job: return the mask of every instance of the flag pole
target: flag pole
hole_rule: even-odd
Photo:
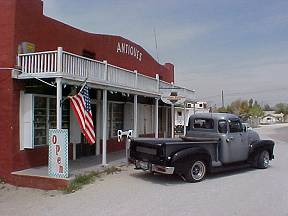
[[[79,92],[81,92],[86,84],[88,79],[88,76],[84,81],[84,82]]]
[[[87,83],[88,77],[83,81],[81,82],[79,86],[83,83],[83,85],[81,87],[80,91],[79,91],[80,93],[83,89],[86,83]],[[66,101],[69,97],[69,94],[67,98],[66,96],[61,102],[61,104],[63,104],[65,100]]]

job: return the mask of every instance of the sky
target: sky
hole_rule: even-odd
[[[169,62],[175,65],[175,84],[195,90],[197,100],[206,101],[211,105],[221,105],[221,92],[223,89],[225,106],[234,100],[240,99],[244,100],[252,98],[260,103],[273,105],[280,102],[288,103],[288,0],[144,0],[99,0],[95,1],[89,0],[43,0],[45,15],[86,31],[101,34],[119,35],[140,45],[162,64]],[[156,51],[155,34],[157,41],[157,49]]]

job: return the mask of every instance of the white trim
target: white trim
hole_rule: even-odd
[[[103,121],[102,125],[103,123],[102,142],[102,165],[105,166],[107,165],[106,155],[107,153],[107,90],[103,90],[103,98],[102,102],[103,108],[102,115]]]
[[[62,79],[60,78],[56,78],[57,88],[56,105],[56,110],[57,118],[56,116],[57,124],[57,129],[61,129],[62,127],[62,110],[61,106],[62,98]]]
[[[134,121],[133,119],[134,123],[133,122],[134,130],[134,137],[138,137],[138,96],[136,95],[134,95],[134,108],[133,110],[134,114],[133,112],[134,116]]]
[[[101,91],[99,90],[97,90],[97,94],[96,109],[96,155],[100,155],[100,143],[101,125],[100,118],[101,120]]]
[[[159,108],[158,103],[159,105],[159,99],[157,98],[155,98],[155,138],[158,138],[159,137],[158,133],[159,127]]]

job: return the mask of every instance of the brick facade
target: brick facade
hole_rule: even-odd
[[[140,73],[153,77],[158,73],[161,79],[170,82],[174,81],[174,66],[170,62],[163,65],[159,64],[140,46],[120,36],[103,35],[88,33],[75,28],[43,15],[43,2],[40,0],[0,0],[0,69],[0,110],[0,177],[11,183],[12,181],[11,172],[23,169],[47,164],[48,152],[48,147],[41,147],[30,150],[20,151],[19,140],[19,106],[20,92],[23,88],[23,82],[20,80],[13,80],[11,76],[11,70],[2,68],[11,68],[15,66],[18,49],[18,45],[24,42],[30,42],[35,44],[35,52],[54,50],[62,46],[64,50],[80,55],[84,52],[94,53],[96,59],[101,61],[106,60],[111,64],[131,70],[136,70]],[[107,146],[108,152],[123,149],[124,145],[123,142],[117,145],[115,140],[108,140]],[[131,50],[130,53],[119,49],[119,45]],[[72,155],[71,146],[70,147],[70,159]]]

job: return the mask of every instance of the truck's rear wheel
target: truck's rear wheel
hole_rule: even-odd
[[[185,176],[186,181],[191,182],[198,182],[202,181],[205,177],[206,175],[207,169],[205,161],[201,160],[195,160],[191,163],[193,164],[187,169]]]
[[[270,153],[266,150],[262,150],[264,151],[259,152],[257,160],[257,168],[264,169],[268,168],[270,159],[269,154]]]

